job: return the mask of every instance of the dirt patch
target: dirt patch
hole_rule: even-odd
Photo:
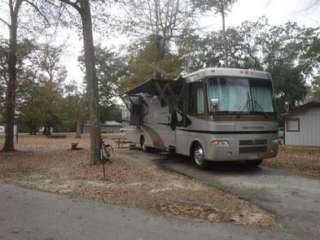
[[[48,139],[41,137],[27,137],[19,139],[18,152],[8,154],[0,153],[0,179],[5,182],[39,190],[62,194],[77,198],[86,198],[115,204],[149,209],[178,217],[188,217],[206,220],[212,222],[231,222],[246,225],[271,226],[275,224],[274,216],[246,201],[242,200],[235,196],[205,185],[186,177],[172,172],[168,172],[158,167],[152,160],[155,156],[146,155],[136,151],[124,150],[119,150],[115,153],[114,162],[106,167],[106,182],[103,178],[101,166],[89,166],[88,161],[89,152],[87,139],[76,140],[71,138],[63,139]],[[77,140],[84,149],[80,151],[69,151],[71,143]]]
[[[300,148],[286,147],[281,147],[277,158],[272,159],[264,161],[264,165],[269,167],[289,170],[295,173],[308,176],[316,177],[320,177],[320,149],[312,149]]]

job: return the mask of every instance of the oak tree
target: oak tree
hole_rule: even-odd
[[[9,0],[4,2],[8,6],[8,11],[9,19],[7,20],[1,17],[0,18],[0,23],[4,24],[8,28],[9,32],[8,51],[7,64],[8,78],[6,86],[5,109],[5,141],[4,146],[2,150],[6,152],[14,151],[14,124],[15,118],[16,100],[17,78],[17,56],[18,36],[19,18],[19,14],[21,10],[23,4],[27,5],[40,15],[47,21],[47,19],[40,8],[33,1],[25,0]]]
[[[103,3],[106,1],[74,0],[47,0],[45,1],[58,9],[63,8],[67,12],[70,8],[77,12],[81,19],[81,23],[84,51],[84,58],[86,74],[87,91],[89,106],[90,132],[90,162],[93,166],[98,163],[100,156],[100,145],[101,133],[100,129],[99,106],[99,100],[98,83],[96,73],[95,55],[93,35],[92,19],[91,10],[91,4],[98,2]]]
[[[135,34],[139,39],[150,39],[150,43],[155,45],[155,59],[153,63],[154,67],[152,68],[154,77],[161,79],[163,76],[164,69],[161,68],[160,63],[165,57],[168,52],[166,52],[171,46],[172,40],[180,37],[184,29],[190,29],[194,22],[194,13],[193,9],[190,5],[188,0],[183,1],[179,0],[155,0],[151,1],[147,0],[119,0],[122,4],[122,8],[125,13],[124,25],[127,32]]]
[[[233,5],[237,0],[192,0],[194,6],[202,11],[214,10],[215,12],[216,13],[221,15],[222,25],[222,32],[224,47],[224,65],[227,66],[229,65],[228,59],[229,51],[231,49],[228,48],[226,32],[226,17],[227,13],[231,11],[231,8]]]

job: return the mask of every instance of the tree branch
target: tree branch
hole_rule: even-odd
[[[19,10],[23,1],[24,0],[16,0],[14,6],[14,8],[12,5],[13,9],[13,13],[17,18]]]
[[[42,12],[41,11],[37,5],[32,2],[28,0],[23,0],[30,5],[35,9],[38,14],[39,14],[44,18],[48,25],[50,25],[50,22],[44,13]]]
[[[6,25],[10,28],[11,25],[6,21],[4,19],[0,18],[0,22],[4,23]]]
[[[78,1],[74,2],[72,2],[69,0],[59,0],[62,2],[71,6],[77,10],[80,14],[81,16],[81,12],[82,12],[80,7],[79,6],[78,4],[77,6]]]

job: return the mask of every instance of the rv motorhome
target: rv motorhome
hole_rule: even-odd
[[[144,151],[153,148],[189,156],[198,168],[205,168],[209,161],[242,161],[249,165],[257,166],[262,163],[263,159],[275,157],[278,151],[277,134],[277,123],[273,103],[273,93],[271,75],[266,72],[239,69],[217,68],[208,68],[187,75],[174,80],[160,80],[152,79],[128,91],[124,98],[130,113],[130,124],[127,130],[128,140],[134,145],[139,145]]]

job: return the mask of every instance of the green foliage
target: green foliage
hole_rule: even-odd
[[[35,44],[27,40],[23,40],[23,41],[18,43],[17,50],[17,82],[18,86],[17,93],[17,105],[19,106],[20,102],[21,92],[19,89],[19,86],[21,83],[27,76],[28,68],[25,62],[27,61],[35,48]],[[0,113],[4,114],[5,94],[9,77],[8,74],[8,63],[7,65],[8,57],[8,42],[4,40],[0,40]]]
[[[121,89],[125,91],[126,90],[138,85],[145,81],[157,76],[157,73],[160,73],[162,79],[172,79],[176,77],[182,70],[181,60],[178,55],[173,54],[169,52],[169,49],[167,49],[161,59],[158,58],[158,55],[156,43],[152,41],[147,41],[149,42],[143,43],[142,47],[138,50],[137,54],[132,54],[129,61],[127,77],[121,81]]]
[[[62,85],[66,75],[65,67],[60,64],[61,49],[57,47],[52,47],[47,44],[43,44],[33,48],[26,60],[19,77],[24,77],[19,81],[18,92],[18,102],[19,102],[17,110],[21,113],[22,122],[24,126],[30,133],[35,134],[41,126],[45,128],[44,134],[50,134],[49,129],[61,125],[61,116],[59,116],[63,103],[63,92]]]
[[[60,115],[62,120],[62,124],[61,128],[63,128],[67,131],[75,131],[77,126],[77,124],[83,125],[83,124],[88,118],[89,113],[88,108],[88,100],[86,94],[82,93],[79,89],[79,87],[75,84],[77,83],[70,83],[65,86],[65,93],[63,98],[63,102]]]
[[[263,31],[264,20],[257,23],[245,22],[240,26],[236,28],[228,28],[224,37],[222,32],[218,31],[206,35],[202,38],[194,33],[186,32],[184,38],[178,39],[177,44],[179,47],[179,54],[183,60],[183,64],[187,72],[194,71],[204,67],[222,67],[224,59],[228,61],[228,66],[238,68],[248,68],[262,70],[263,68],[263,61],[259,55],[262,50],[261,42],[259,38],[260,31]],[[225,56],[224,47],[227,46],[229,50],[227,56]]]
[[[117,96],[118,92],[119,81],[121,77],[125,74],[126,70],[126,65],[124,60],[120,57],[113,51],[109,49],[103,47],[99,45],[99,46],[95,47],[96,61],[96,68],[99,87],[99,101],[100,105],[104,106],[108,106],[112,104],[112,99]],[[81,65],[82,70],[84,70],[84,56],[80,56],[79,61]]]
[[[122,85],[122,89],[127,89],[145,80],[151,76],[159,79],[168,78],[173,71],[172,67],[180,65],[178,60],[171,51],[173,41],[182,37],[184,33],[190,30],[194,24],[194,8],[192,8],[190,0],[156,0],[152,1],[146,0],[138,0],[134,1],[128,0],[120,0],[123,8],[127,13],[123,22],[125,27],[126,33],[132,33],[139,37],[143,47],[130,58],[130,75]]]
[[[120,108],[119,105],[115,104],[110,104],[112,105],[105,107],[106,106],[102,106],[100,110],[100,114],[101,122],[110,121],[116,121],[121,122],[122,120],[122,113]]]
[[[231,9],[232,5],[238,0],[191,0],[195,8],[200,10],[201,11],[207,11],[212,9],[214,10],[216,14],[220,14],[221,15],[222,23],[222,33],[221,31],[222,40],[218,43],[222,45],[221,48],[223,53],[221,57],[223,59],[222,63],[224,67],[230,67],[232,63],[228,62],[230,53],[233,50],[230,45],[230,40],[234,39],[229,37],[229,40],[227,36],[234,33],[238,33],[235,31],[236,32],[229,31],[229,33],[226,32],[226,16],[229,11],[231,11]]]
[[[268,34],[264,34],[262,43],[264,54],[264,64],[273,77],[274,87],[278,102],[279,112],[283,112],[285,103],[289,105],[289,109],[291,109],[304,100],[306,96],[308,88],[306,81],[308,78],[312,78],[312,72],[317,68],[318,63],[310,56],[310,52],[315,40],[317,41],[319,34],[318,29],[308,28],[302,28],[298,26],[298,24],[290,22],[282,26],[274,26],[270,28]]]
[[[61,108],[63,99],[60,90],[56,84],[53,84],[47,81],[43,81],[40,83],[35,83],[28,81],[24,84],[24,88],[27,94],[24,97],[24,101],[21,105],[19,109],[20,110],[23,124],[28,128],[29,132],[33,134],[36,133],[39,128],[43,126],[47,130],[53,127],[57,127],[61,122],[59,115]]]
[[[313,101],[317,101],[320,102],[320,76],[317,76],[312,83],[312,99]]]
[[[225,12],[224,13],[231,11],[231,9],[232,5],[238,0],[192,0],[192,2],[194,6],[202,11],[207,11],[212,9],[217,13]]]
[[[50,134],[49,130],[52,128],[63,131],[75,131],[80,126],[88,119],[88,102],[87,95],[80,90],[76,83],[72,83],[64,85],[64,80],[66,76],[65,68],[60,62],[60,56],[62,52],[62,47],[54,47],[47,44],[43,45],[39,45],[31,51],[23,68],[20,76],[24,78],[20,82],[18,89],[18,110],[21,114],[22,129],[27,131],[32,134],[36,134],[40,128],[44,127],[44,134]],[[100,103],[103,107],[101,113],[101,120],[112,120],[121,118],[121,113],[116,106],[112,103],[111,99],[116,95],[117,91],[118,79],[122,75],[125,68],[123,62],[112,52],[97,46],[96,50],[97,54],[97,75],[99,79],[100,92],[101,96]]]
[[[257,70],[265,70],[271,73],[273,77],[274,87],[277,100],[277,106],[280,113],[284,111],[286,103],[291,108],[304,101],[308,90],[307,79],[311,82],[314,78],[315,73],[319,72],[320,44],[319,36],[320,32],[317,28],[309,28],[301,27],[296,23],[289,23],[279,26],[270,26],[265,18],[261,18],[258,22],[245,22],[235,28],[228,28],[224,37],[222,32],[214,32],[201,38],[195,34],[188,34],[176,44],[179,46],[179,54],[183,56],[183,64],[188,71],[193,71],[205,67],[219,67],[223,65],[222,60],[227,59],[229,67],[256,69]],[[225,58],[223,49],[226,43],[229,50],[226,58]]]

